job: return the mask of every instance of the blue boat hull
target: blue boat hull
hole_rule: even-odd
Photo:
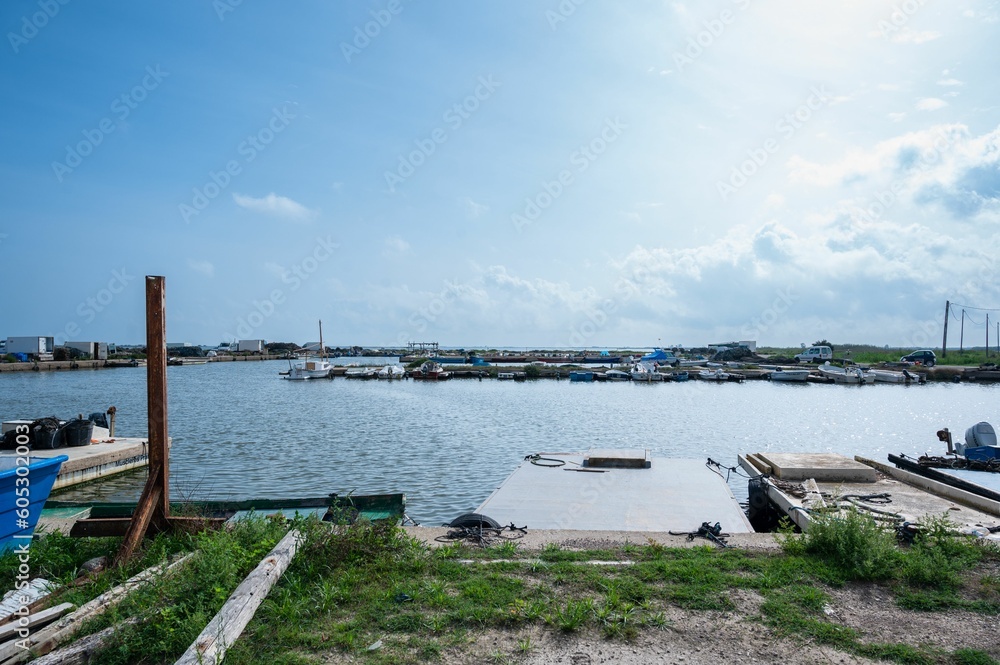
[[[2,455],[0,459],[0,553],[13,549],[19,545],[28,543],[63,462],[69,459],[65,454],[51,458],[29,457],[17,457],[13,455]],[[30,463],[26,466],[22,463],[25,459]]]

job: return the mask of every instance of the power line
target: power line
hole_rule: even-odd
[[[994,308],[984,308],[954,303],[950,303],[952,308],[963,308],[967,310],[971,309],[973,310],[989,312],[1000,312],[1000,309]]]

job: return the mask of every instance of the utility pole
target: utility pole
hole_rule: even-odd
[[[946,305],[944,319],[944,325],[943,338],[941,358],[946,358],[947,334],[948,322],[950,305],[950,301],[946,301]]]
[[[987,312],[986,317],[986,358],[989,358],[989,317]]]
[[[962,315],[960,331],[960,353],[964,352],[964,326],[965,310],[963,307],[962,311]]]

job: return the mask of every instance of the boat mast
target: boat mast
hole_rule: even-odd
[[[320,319],[319,324],[319,329],[321,353],[321,358],[325,359],[326,357],[325,350],[325,346],[323,342],[322,329],[322,322]]]

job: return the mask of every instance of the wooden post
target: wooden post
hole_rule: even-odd
[[[167,361],[165,335],[164,278],[160,276],[146,276],[147,375],[147,397],[149,460],[147,481],[116,558],[118,564],[129,560],[147,532],[152,521],[159,530],[166,530],[169,513],[169,486],[166,371]]]
[[[964,326],[965,310],[963,307],[962,311],[962,315],[960,331],[960,353],[964,352]]]
[[[948,322],[950,305],[950,301],[946,301],[946,305],[944,319],[943,344],[942,342],[942,358],[946,357],[947,338]]]

